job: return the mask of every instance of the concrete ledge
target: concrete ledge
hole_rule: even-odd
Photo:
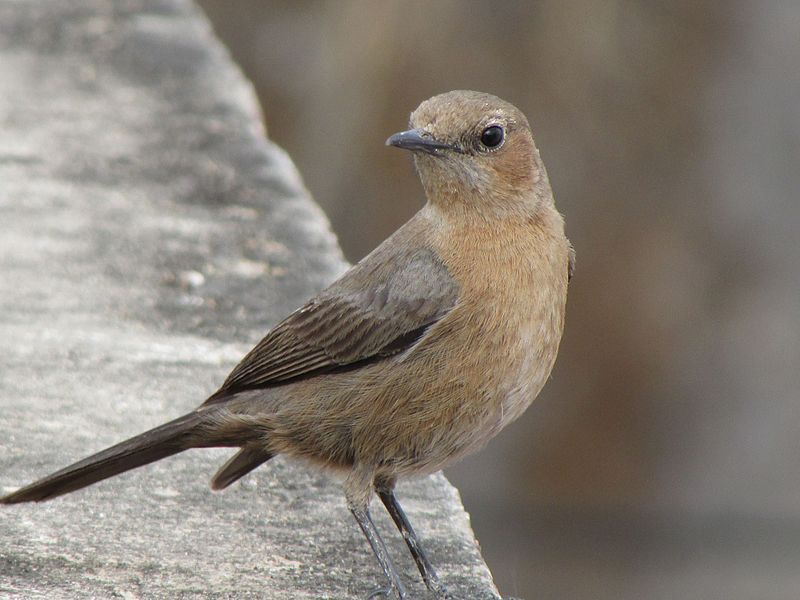
[[[324,215],[309,198],[289,158],[264,138],[254,94],[193,4],[186,1],[0,0],[0,340],[0,489],[5,492],[115,442],[178,415],[202,401],[269,326],[346,268]],[[206,482],[228,452],[194,450],[43,505],[7,507],[0,511],[0,593],[3,598],[270,598],[363,598],[381,579],[381,573],[347,509],[336,481],[278,458],[224,493],[212,493]],[[497,596],[489,572],[482,560],[457,493],[442,476],[401,485],[397,492],[452,592],[470,600]],[[426,596],[414,566],[392,524],[375,505],[379,525],[414,597]]]

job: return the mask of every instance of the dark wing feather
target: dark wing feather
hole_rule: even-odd
[[[568,282],[570,282],[573,277],[575,269],[576,259],[576,254],[574,248],[571,243],[568,242]]]
[[[219,402],[240,391],[280,384],[297,378],[348,367],[366,360],[383,358],[404,350],[414,343],[428,327],[449,311],[457,301],[458,286],[436,254],[428,249],[417,249],[412,252],[386,260],[380,254],[368,257],[349,271],[340,279],[278,325],[261,340],[231,373],[219,391],[206,402]]]

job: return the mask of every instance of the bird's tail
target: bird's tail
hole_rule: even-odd
[[[0,504],[10,504],[34,501],[44,501],[77,490],[118,474],[201,445],[207,445],[198,442],[203,436],[197,436],[198,430],[203,427],[206,420],[202,413],[195,411],[99,452],[1,498]]]

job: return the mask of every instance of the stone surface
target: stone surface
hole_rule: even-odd
[[[0,391],[0,491],[5,493],[97,450],[189,410],[217,387],[234,363],[274,322],[346,268],[323,214],[311,202],[290,160],[264,137],[252,91],[192,3],[179,1],[5,0],[0,3]],[[336,480],[278,458],[223,493],[211,493],[206,481],[229,452],[210,450],[185,453],[45,504],[4,507],[0,512],[0,598],[363,598],[381,579],[381,573],[346,508]],[[496,594],[455,489],[441,476],[400,485],[398,493],[448,585],[458,598],[492,598]],[[414,598],[426,596],[417,572],[390,520],[374,505],[378,523]]]

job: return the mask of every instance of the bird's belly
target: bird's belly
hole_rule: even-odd
[[[400,472],[417,473],[434,472],[459,459],[480,449],[502,429],[521,415],[530,405],[545,384],[553,365],[560,336],[542,333],[536,325],[515,330],[516,343],[508,345],[509,336],[502,336],[493,342],[487,340],[463,339],[460,352],[449,356],[440,369],[431,369],[427,360],[428,372],[436,375],[423,383],[412,375],[405,380],[417,382],[404,401],[395,405],[393,417],[385,422],[385,447]]]
[[[324,375],[315,384],[301,383],[292,391],[297,400],[283,403],[278,410],[279,430],[288,432],[287,444],[279,450],[337,463],[370,465],[377,470],[396,476],[434,472],[483,446],[503,428],[521,415],[543,387],[554,363],[561,332],[561,322],[557,308],[552,316],[545,310],[519,316],[515,319],[494,319],[493,323],[506,323],[502,329],[485,326],[489,319],[475,310],[462,310],[459,306],[450,319],[441,321],[421,344],[408,352],[360,369],[335,375]]]
[[[553,323],[549,319],[540,323],[535,327],[528,327],[520,332],[521,341],[520,346],[525,349],[510,361],[506,382],[499,386],[499,401],[500,411],[497,422],[498,431],[517,419],[527,409],[543,388],[555,363],[561,333],[558,327],[549,325]]]

